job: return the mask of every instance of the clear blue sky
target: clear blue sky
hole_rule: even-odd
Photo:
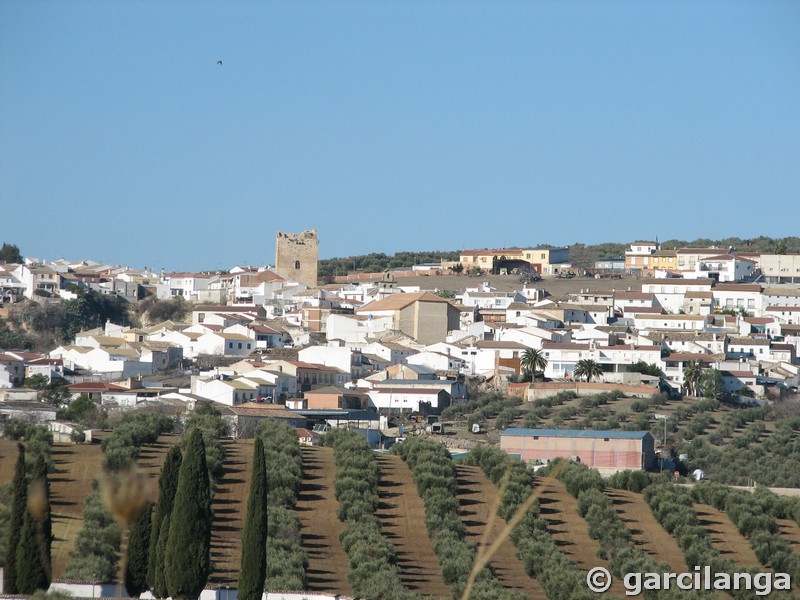
[[[319,229],[321,258],[374,252],[615,241],[797,235],[800,222],[800,2],[687,2],[317,1],[221,2],[4,0],[0,5],[0,240],[16,243],[26,255],[47,259],[63,257],[180,270],[273,262],[275,232]]]

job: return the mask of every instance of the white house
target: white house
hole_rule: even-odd
[[[796,324],[800,324],[800,306],[783,306],[772,305],[765,307],[764,316],[775,318],[778,322],[792,325]]]
[[[198,354],[211,355],[231,355],[246,356],[252,353],[256,346],[255,340],[241,334],[223,333],[206,333],[198,338],[196,342],[196,349]]]
[[[637,314],[633,316],[635,328],[643,331],[666,329],[666,330],[695,331],[703,331],[708,323],[709,317],[702,315],[661,314],[657,315],[647,314]]]
[[[755,271],[756,265],[756,261],[730,254],[721,254],[716,256],[702,257],[699,259],[691,273],[684,273],[685,278],[691,276],[697,279],[710,277],[722,282],[737,282],[745,280],[752,277]]]
[[[441,352],[424,350],[405,359],[408,365],[421,365],[429,367],[436,371],[443,371],[464,372],[466,362],[461,357],[457,357]]]
[[[382,334],[391,330],[393,325],[393,315],[379,315],[365,314],[361,315],[339,314],[330,314],[326,320],[327,337],[332,338],[338,338],[349,344],[365,344],[368,338],[378,338]]]
[[[170,296],[180,296],[187,300],[197,300],[199,292],[208,290],[211,283],[219,279],[219,275],[215,275],[196,273],[172,273],[164,275],[161,279],[161,283],[169,287],[169,292]]]
[[[192,393],[217,403],[232,406],[252,401],[260,401],[265,398],[272,397],[275,391],[275,386],[257,378],[246,377],[226,378],[228,377],[210,378],[194,377],[192,381]]]
[[[601,346],[591,342],[587,344],[563,343],[544,343],[543,352],[548,362],[544,372],[545,377],[550,378],[572,377],[577,363],[581,360],[593,360],[599,364],[604,372],[604,378],[615,378],[610,374],[627,372],[629,366],[640,361],[662,367],[661,353],[662,349],[660,345],[646,345],[624,344],[609,346]]]
[[[139,352],[133,349],[106,347],[95,348],[83,346],[61,346],[50,352],[50,358],[58,358],[62,359],[64,367],[72,370],[83,369],[121,379],[153,374],[153,362],[142,362]]]
[[[362,364],[361,351],[345,346],[330,346],[311,346],[301,349],[298,353],[298,360],[304,362],[323,365],[336,368],[346,372],[350,373],[352,377],[361,377],[364,371]]]
[[[762,289],[759,284],[737,284],[718,284],[713,287],[711,291],[713,296],[715,308],[735,310],[745,310],[755,316],[761,316],[764,308],[763,302]]]
[[[699,279],[662,278],[664,279],[651,279],[642,281],[642,292],[654,294],[657,304],[670,313],[679,313],[684,301],[686,292],[711,292],[714,281],[707,278]]]

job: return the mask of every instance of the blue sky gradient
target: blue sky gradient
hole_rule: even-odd
[[[200,270],[274,261],[274,232],[319,229],[321,257],[404,250],[455,249],[518,245],[625,242],[640,238],[681,239],[797,235],[800,218],[800,2],[488,2],[469,1],[72,2],[5,0],[0,10],[0,240],[18,244],[23,253],[45,259],[80,258],[170,270]]]

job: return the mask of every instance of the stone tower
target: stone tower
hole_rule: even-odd
[[[275,270],[277,274],[286,279],[294,280],[311,287],[317,287],[318,267],[318,241],[316,228],[297,234],[278,232],[276,236],[276,265]]]

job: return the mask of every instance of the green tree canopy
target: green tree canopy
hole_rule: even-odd
[[[262,597],[266,573],[267,521],[267,475],[264,446],[260,436],[255,438],[251,481],[242,545],[241,567],[239,577],[238,595],[241,600],[258,600]]]
[[[4,243],[0,249],[0,262],[19,264],[23,263],[23,258],[18,247],[12,244]]]
[[[535,379],[537,373],[545,371],[548,361],[541,349],[529,348],[524,351],[524,352],[521,358],[521,369],[527,374],[531,376],[531,379]]]
[[[597,362],[591,359],[583,359],[578,361],[574,370],[574,376],[580,378],[586,377],[587,382],[590,382],[593,377],[600,377],[603,373],[602,368]]]
[[[183,461],[181,466],[173,509],[165,556],[165,577],[169,595],[176,600],[195,600],[205,586],[210,570],[211,504],[211,490],[202,433],[198,427],[191,430]]]

